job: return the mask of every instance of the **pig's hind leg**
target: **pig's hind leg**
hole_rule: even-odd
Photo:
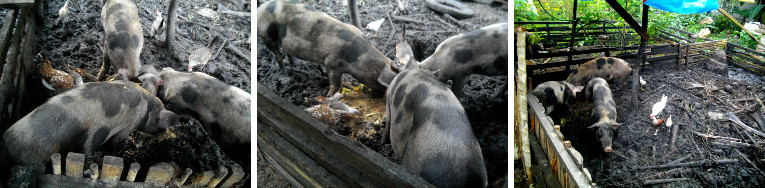
[[[286,69],[283,67],[285,67],[283,63],[284,56],[282,56],[279,45],[278,43],[270,40],[264,39],[264,43],[269,50],[273,55],[278,66],[276,70],[282,72],[282,73],[286,73]]]
[[[331,96],[335,93],[339,91],[340,91],[341,84],[342,80],[341,81],[342,76],[342,72],[340,72],[330,69],[332,68],[326,68],[329,69],[328,73],[330,85],[330,89],[326,96]]]

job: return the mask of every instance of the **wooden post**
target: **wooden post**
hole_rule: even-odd
[[[357,5],[356,1],[358,0],[347,0],[348,4],[349,15],[351,22],[351,24],[355,26],[360,29],[362,29],[359,18],[357,9]]]
[[[167,33],[166,40],[165,42],[169,52],[173,53],[174,48],[172,44],[175,38],[176,32],[175,33],[177,15],[177,11],[179,4],[180,0],[170,0],[170,4],[169,9],[167,25]]]
[[[571,38],[569,47],[569,51],[573,50],[573,49],[575,45],[575,39],[577,31],[576,29],[578,24],[577,12],[578,4],[578,0],[575,0],[574,2],[573,11],[573,15],[572,19],[574,20],[572,26],[571,34]],[[572,61],[573,59],[573,55],[568,55],[568,61]],[[570,65],[568,66],[566,66],[566,71],[570,70]]]
[[[528,103],[526,95],[527,91],[526,82],[527,77],[526,72],[525,47],[526,49],[526,33],[519,29],[516,32],[518,37],[517,39],[516,54],[518,58],[517,67],[518,78],[516,81],[518,86],[516,94],[517,96],[517,108],[516,109],[519,113],[517,121],[520,124],[514,132],[520,133],[520,152],[522,156],[523,167],[527,177],[531,177],[531,153],[529,145],[528,124],[528,108],[527,103]]]
[[[632,73],[633,71],[632,94],[632,104],[634,110],[638,107],[638,93],[639,81],[639,77],[638,73],[640,69],[645,62],[644,51],[645,53],[645,45],[647,41],[648,37],[642,37],[640,43],[640,47],[638,53],[638,57],[636,64],[633,64]],[[642,14],[642,26],[639,28],[641,32],[645,33],[648,25],[648,16],[649,6],[644,4]]]

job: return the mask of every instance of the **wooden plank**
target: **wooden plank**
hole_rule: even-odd
[[[273,166],[280,168],[280,172],[294,184],[299,184],[308,187],[350,187],[334,175],[302,152],[297,148],[286,140],[277,134],[267,126],[258,127],[258,147],[260,151],[276,165]]]
[[[27,96],[27,81],[30,76],[34,68],[33,65],[33,58],[35,51],[37,51],[34,47],[36,43],[35,33],[37,24],[34,18],[34,10],[30,7],[28,8],[24,8],[24,11],[28,12],[26,17],[27,21],[25,29],[24,37],[20,46],[21,50],[20,53],[18,70],[19,74],[16,83],[16,97],[13,109],[18,109],[11,112],[12,120],[17,120],[21,118],[33,109],[23,108],[23,106],[29,103]]]
[[[17,70],[21,63],[17,59],[20,49],[21,38],[22,38],[24,29],[17,29],[12,38],[8,54],[10,54],[7,58],[3,72],[0,78],[0,122],[5,123],[2,128],[2,130],[6,130],[13,122],[10,116],[7,116],[6,109],[6,104],[9,104],[10,98],[8,98],[16,95],[11,95],[16,89],[15,80],[19,73]],[[22,28],[26,23],[26,19],[21,19],[27,17],[29,11],[21,11],[20,15],[15,23],[14,28]]]
[[[301,109],[278,96],[258,82],[257,86],[258,116],[264,123],[260,126],[270,126],[272,129],[322,166],[334,174],[340,179],[352,186],[371,187],[434,187],[419,176],[408,173],[404,167],[394,163],[376,152],[366,147],[357,141],[353,141],[332,131],[330,127],[309,115]]]
[[[535,174],[534,177],[538,177],[545,183],[547,187],[562,187],[552,171],[549,161],[543,152],[543,151],[537,138],[534,134],[531,134],[529,138],[531,149],[534,156],[537,162],[537,164],[542,174]]]
[[[679,56],[677,55],[668,55],[664,56],[651,58],[649,58],[645,61],[650,62],[661,61],[669,59],[675,59]]]
[[[557,169],[559,180],[563,187],[590,187],[592,180],[587,178],[580,168],[578,168],[563,144],[559,136],[553,135],[554,131],[552,124],[548,121],[549,117],[544,114],[544,109],[541,105],[538,100],[533,94],[529,93],[527,97],[531,112],[530,116],[538,121],[536,128],[537,129],[548,136],[546,137],[540,136],[540,143],[544,143],[543,148],[546,147],[553,151],[554,156],[557,159],[556,164],[560,165]],[[548,159],[553,158],[552,156],[548,155]]]
[[[8,9],[8,10],[4,19],[4,24],[0,32],[0,74],[2,74],[4,65],[6,61],[7,52],[11,44],[11,39],[13,27],[15,24],[16,18],[18,15],[18,11],[15,9]]]
[[[535,28],[527,29],[527,32],[534,32],[551,31],[569,31],[572,29],[569,27],[541,27],[539,28]]]
[[[4,1],[0,1],[0,5],[9,5],[26,6],[31,6],[34,2],[34,0],[2,0]]]

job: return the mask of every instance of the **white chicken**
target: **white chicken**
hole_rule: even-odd
[[[153,37],[157,35],[161,35],[163,33],[165,24],[164,25],[165,22],[162,16],[162,13],[158,11],[160,10],[155,10],[155,19],[153,23],[152,24],[151,29],[149,34],[152,38]]]
[[[652,111],[650,115],[649,116],[650,119],[652,119],[654,124],[656,124],[658,121],[656,117],[660,112],[662,112],[666,105],[667,99],[668,99],[666,95],[662,95],[662,97],[660,101],[656,103],[652,106]]]
[[[68,6],[69,0],[67,0],[63,6],[59,9],[58,13],[58,17],[56,21],[56,25],[57,24],[61,22],[64,21],[65,18],[68,14]]]
[[[642,78],[642,76],[639,77],[639,82],[641,86],[645,86],[647,84],[646,81],[645,82]]]
[[[384,22],[385,18],[371,22],[368,24],[367,24],[365,28],[369,30],[371,30],[375,32],[374,36],[376,37],[377,36],[377,32],[381,26]]]

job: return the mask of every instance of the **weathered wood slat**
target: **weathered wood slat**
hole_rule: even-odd
[[[257,131],[258,133],[258,143],[259,151],[262,151],[269,162],[286,176],[293,184],[298,185],[329,187],[350,187],[335,176],[330,172],[311,159],[294,146],[274,132],[269,128],[263,127],[259,127]]]
[[[8,9],[8,10],[4,19],[4,24],[0,33],[0,75],[3,71],[3,65],[5,65],[8,48],[10,47],[11,43],[11,39],[13,27],[15,23],[18,12],[16,9]]]
[[[2,129],[4,130],[11,125],[12,121],[10,116],[7,116],[6,110],[10,100],[10,97],[15,97],[12,92],[16,91],[16,80],[20,74],[18,68],[21,66],[18,60],[18,56],[20,49],[21,40],[25,29],[16,29],[13,34],[8,52],[9,56],[6,57],[7,61],[4,66],[2,74],[0,77],[0,123],[4,123]],[[14,28],[24,28],[29,12],[27,9],[22,9],[19,14],[15,23]]]
[[[351,186],[374,187],[431,187],[433,186],[418,176],[408,173],[401,165],[396,164],[360,143],[349,139],[336,133],[327,125],[310,116],[305,112],[275,94],[258,82],[257,91],[258,109],[258,120],[263,122],[260,126],[270,128],[282,137],[295,146],[318,163]]]
[[[514,24],[519,25],[539,24],[568,24],[573,23],[570,21],[526,21],[522,22],[514,22]]]

